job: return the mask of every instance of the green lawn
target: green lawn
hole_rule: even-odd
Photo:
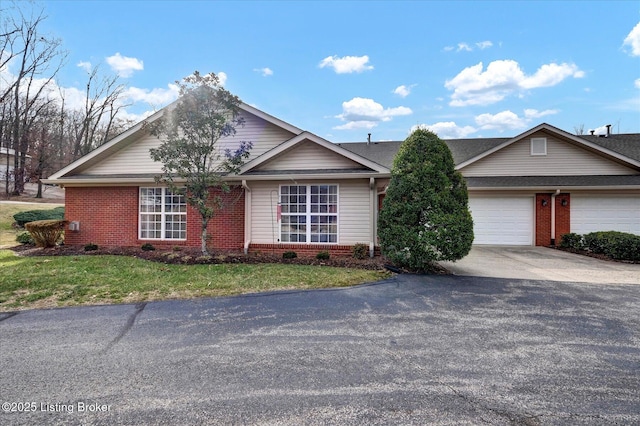
[[[34,203],[20,204],[0,203],[0,248],[5,248],[17,245],[16,238],[19,233],[24,232],[24,230],[17,230],[11,227],[14,221],[13,216],[17,213],[30,210],[49,210],[57,207],[64,206],[64,204]]]
[[[168,299],[226,296],[275,290],[324,288],[347,286],[380,280],[389,276],[387,272],[320,266],[269,264],[250,265],[242,264],[170,265],[142,260],[133,257],[100,255],[90,256],[21,257],[9,250],[0,250],[0,311],[63,306],[121,303]]]

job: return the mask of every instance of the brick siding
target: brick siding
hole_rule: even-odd
[[[200,247],[201,216],[191,207],[187,207],[187,241],[161,240],[142,240],[138,238],[138,217],[139,187],[67,187],[65,191],[65,218],[69,221],[79,221],[80,231],[65,230],[65,245],[81,245],[92,243],[102,246],[120,246],[127,247],[140,246],[147,241],[159,248],[169,248],[177,246]],[[211,191],[215,195],[220,195],[226,208],[220,212],[209,222],[208,228],[209,238],[208,247],[215,249],[238,250],[243,249],[244,231],[244,190],[240,187],[235,187],[227,194]]]
[[[561,241],[562,235],[571,232],[570,227],[570,193],[562,193],[557,195],[555,201],[556,210],[555,233],[555,244],[559,245]],[[563,200],[566,201],[566,205],[564,207],[562,204]]]
[[[535,203],[536,222],[535,231],[536,232],[535,241],[535,246],[547,246],[551,245],[551,194],[545,193],[536,194]],[[546,202],[544,206],[543,201]]]
[[[353,245],[341,245],[319,244],[251,244],[249,248],[249,253],[270,253],[281,254],[288,251],[294,251],[299,257],[315,257],[320,251],[328,251],[333,256],[352,256]],[[375,255],[380,255],[380,247],[375,247],[374,251]],[[367,243],[367,257],[369,252],[369,247]]]

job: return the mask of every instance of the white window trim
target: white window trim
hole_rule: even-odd
[[[159,214],[162,216],[161,227],[161,235],[164,236],[166,229],[166,215],[168,214],[165,209],[166,208],[164,200],[167,192],[170,188],[161,187],[163,188],[151,187],[139,187],[138,206],[138,240],[161,241],[186,241],[187,232],[185,229],[185,238],[168,238],[164,237],[158,238],[142,237],[142,214]],[[161,212],[141,212],[142,190],[144,189],[162,189],[162,207]],[[174,215],[176,214],[185,216],[185,223],[186,225],[187,213],[186,211],[183,213],[178,213],[174,212],[168,213]]]
[[[314,183],[312,184],[282,184],[279,186],[278,197],[279,202],[281,199],[283,186],[291,187],[290,186],[307,187],[306,213],[302,214],[298,213],[293,214],[285,213],[281,213],[281,216],[307,216],[306,242],[282,242],[282,221],[280,220],[278,224],[278,238],[279,243],[284,244],[311,245],[340,245],[340,188],[338,183]],[[337,209],[336,213],[311,213],[311,186],[335,186],[337,199],[336,208]],[[311,242],[311,216],[335,216],[337,220],[336,233],[336,242]]]
[[[546,156],[547,154],[547,138],[531,138],[530,143],[530,155],[533,156]],[[542,151],[538,152],[533,148],[541,148],[539,147],[543,147],[543,153]]]

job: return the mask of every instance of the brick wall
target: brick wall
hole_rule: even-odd
[[[552,243],[559,244],[561,240],[562,235],[570,232],[570,193],[560,193],[555,198],[555,242],[551,238],[551,207],[552,195],[550,194],[540,193],[536,195],[536,246],[550,246]],[[543,200],[546,201],[546,206],[543,206]],[[567,202],[565,206],[562,205],[563,201]]]
[[[74,245],[83,245],[89,243],[108,246],[137,246],[138,200],[138,187],[113,187],[87,188],[66,187],[65,192],[65,218],[70,221],[80,221],[80,231],[65,231],[65,244]]]
[[[536,231],[535,242],[535,246],[549,246],[551,243],[551,194],[538,193],[540,194],[536,194],[535,202],[536,222],[535,233]]]
[[[159,248],[170,248],[176,246],[200,247],[201,216],[191,207],[187,207],[187,241],[138,240],[138,203],[139,191],[138,187],[66,187],[65,192],[65,219],[80,222],[80,231],[65,230],[65,243],[71,245],[83,245],[89,243],[94,243],[100,246],[140,246],[147,241]],[[229,194],[211,191],[221,196],[226,208],[210,221],[207,229],[210,237],[208,247],[215,249],[242,250],[244,235],[244,189],[235,186]]]
[[[562,235],[571,232],[570,227],[570,193],[562,193],[557,195],[555,201],[556,214],[555,227],[555,244],[558,245],[560,244]],[[567,202],[565,206],[562,205],[563,201]]]

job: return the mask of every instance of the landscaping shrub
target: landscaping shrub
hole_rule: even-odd
[[[560,247],[564,248],[568,248],[578,250],[584,249],[584,243],[582,235],[574,233],[562,234],[561,238]]]
[[[69,222],[65,220],[40,220],[26,223],[25,226],[33,238],[35,244],[39,247],[54,247],[61,238],[65,227]]]
[[[155,249],[155,247],[150,243],[146,243],[142,245],[141,248],[144,251],[154,251]]]
[[[93,243],[89,243],[85,245],[84,248],[85,251],[94,251],[98,249],[98,245]]]
[[[356,259],[361,259],[359,260],[365,259],[368,255],[368,251],[369,251],[368,247],[364,244],[360,243],[358,243],[353,246],[352,251],[352,257]]]
[[[468,194],[465,181],[461,174],[455,170],[455,165],[451,152],[448,147],[436,134],[424,129],[417,129],[402,144],[394,160],[390,180],[379,216],[378,231],[382,253],[397,266],[417,270],[429,270],[435,261],[450,260],[454,261],[460,259],[469,253],[474,238],[472,217],[468,207]]]
[[[587,234],[584,237],[585,246],[594,253],[604,254],[614,259],[619,260],[640,261],[640,236],[632,234],[615,231],[601,231]]]
[[[282,254],[283,259],[292,259],[297,258],[297,253],[293,251],[287,251]]]
[[[35,244],[33,238],[29,232],[23,232],[19,234],[18,234],[16,238],[16,242],[23,244]]]
[[[47,210],[33,210],[16,213],[13,217],[16,222],[20,227],[24,227],[26,223],[35,221],[48,220],[64,220],[64,207],[58,207],[53,209]]]
[[[330,255],[328,251],[321,251],[317,253],[316,258],[316,259],[321,260],[328,260],[330,259]]]

